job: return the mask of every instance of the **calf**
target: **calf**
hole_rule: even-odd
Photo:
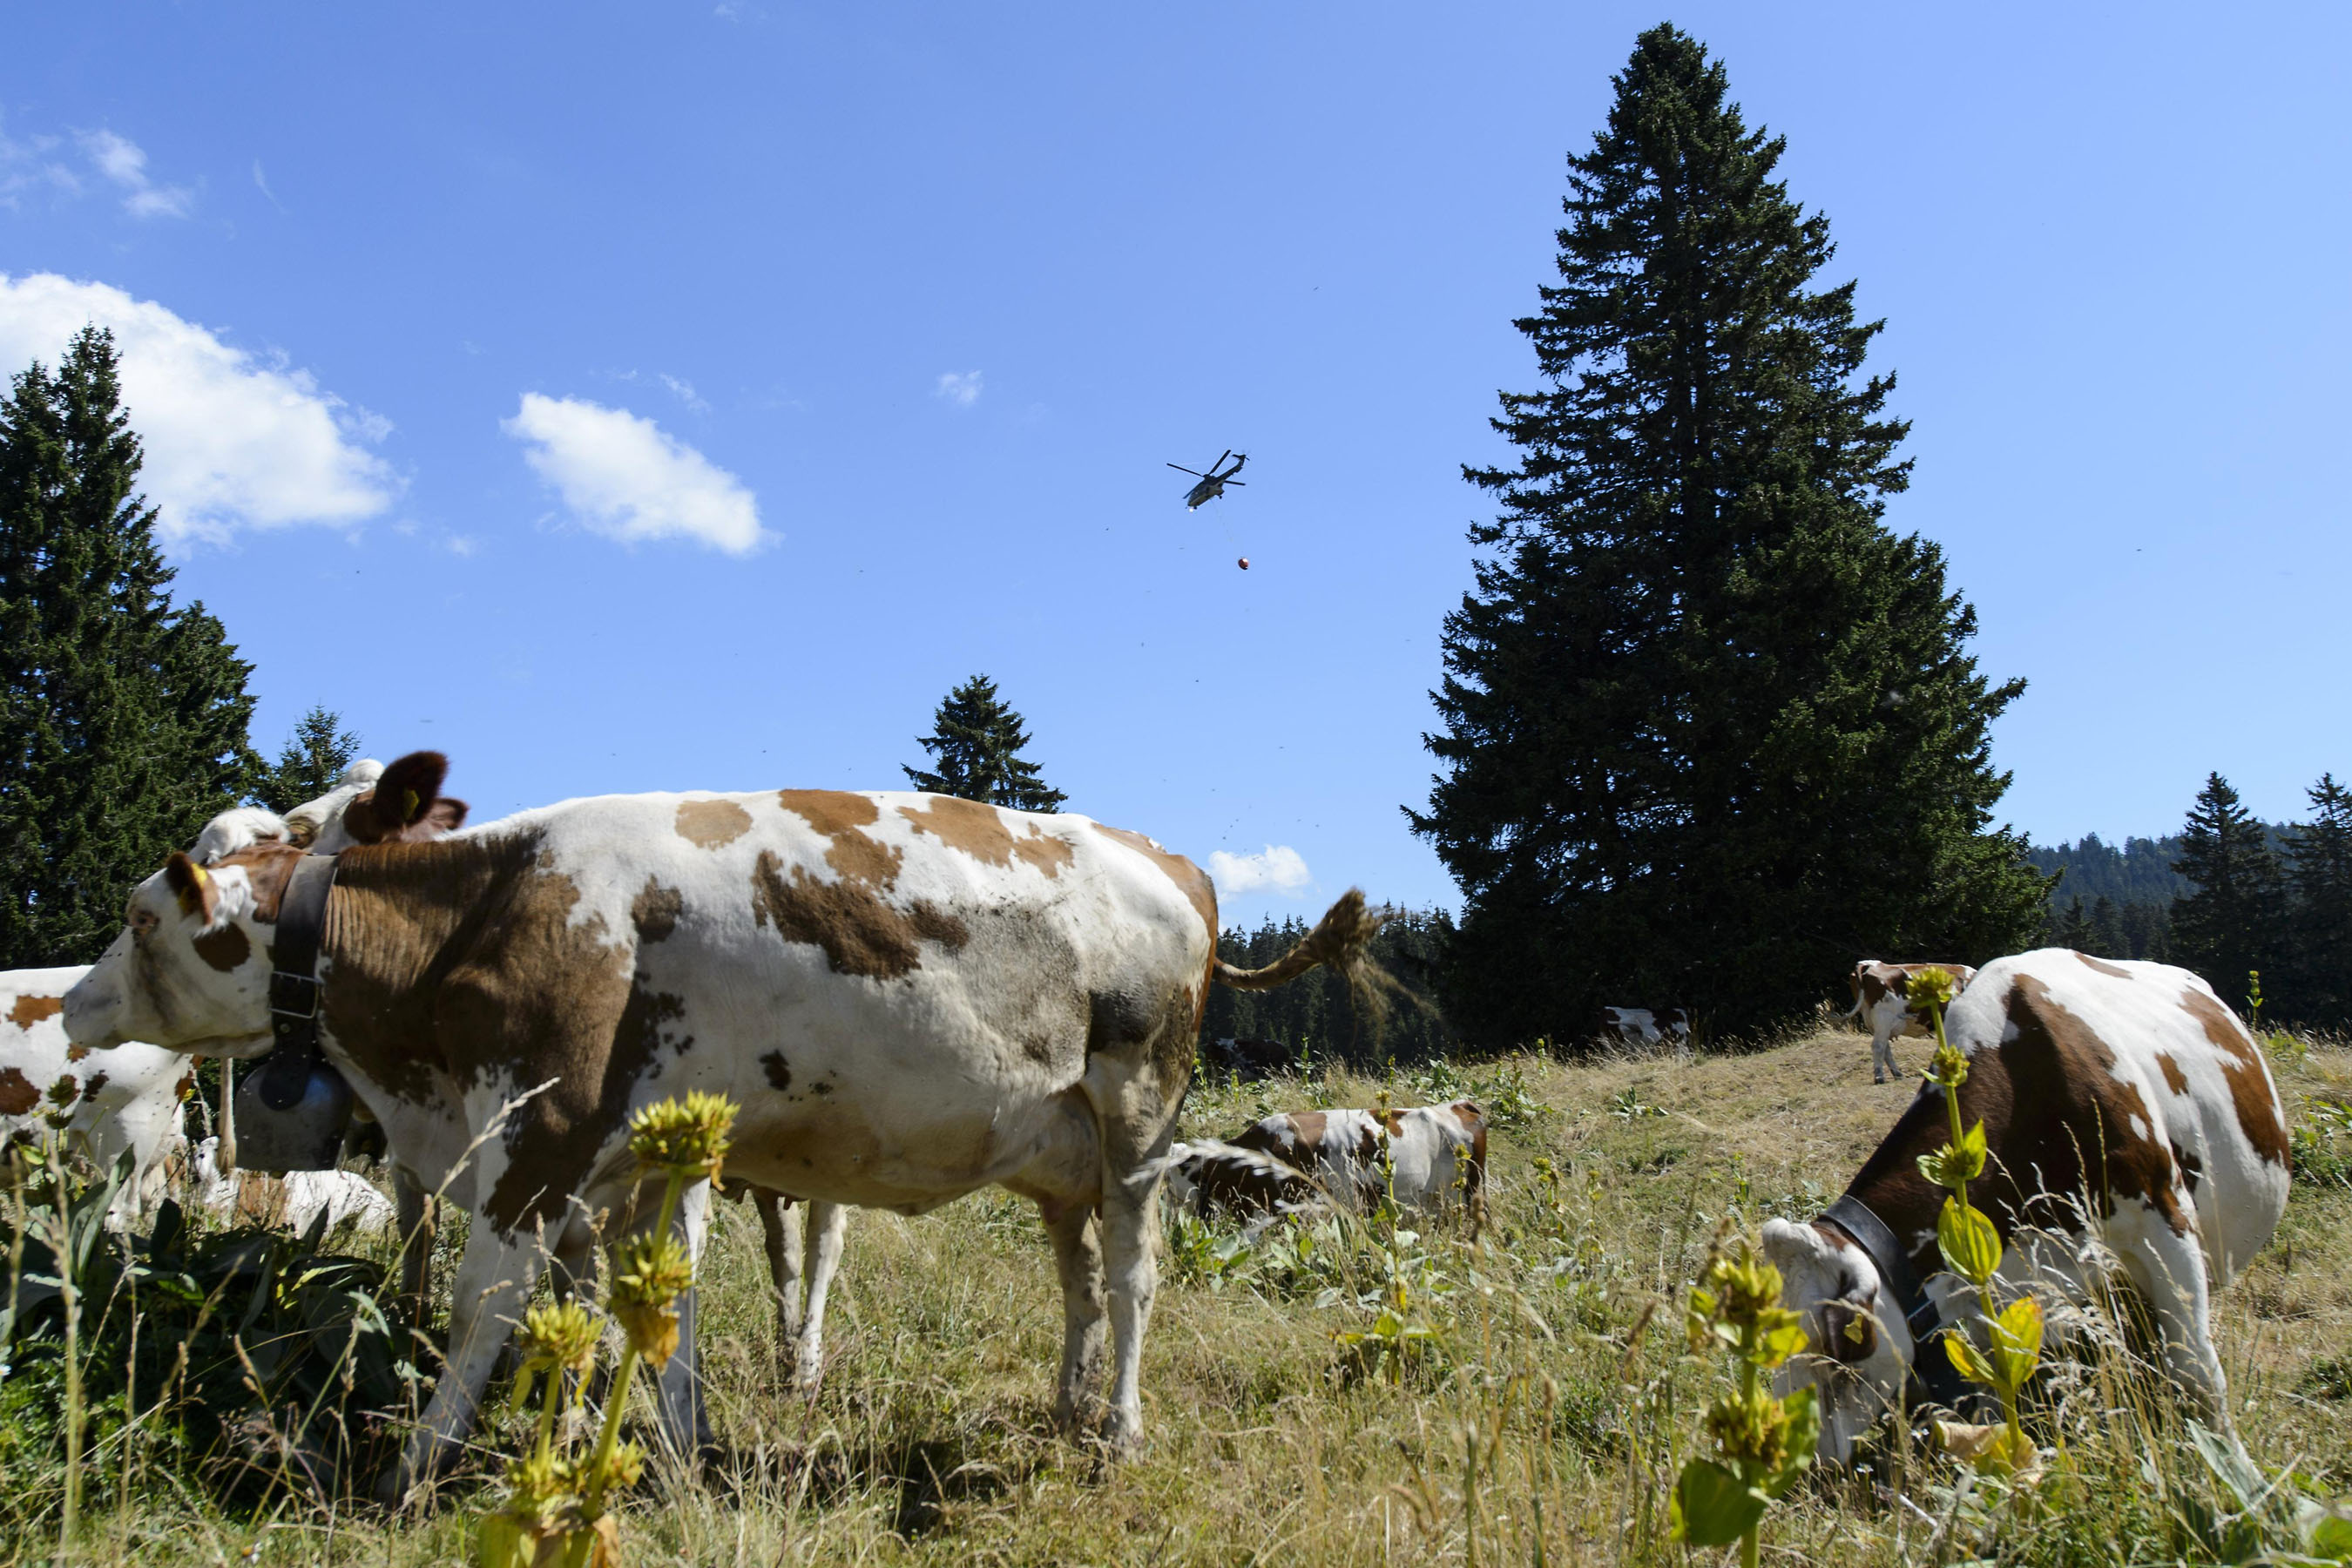
[[[448,1367],[387,1489],[396,1495],[457,1447],[551,1239],[560,1252],[583,1247],[607,1217],[653,1213],[627,1150],[627,1120],[641,1106],[698,1089],[739,1104],[730,1174],[781,1194],[919,1214],[990,1184],[1037,1200],[1054,1243],[1066,1303],[1058,1414],[1072,1420],[1110,1334],[1114,1365],[1107,1435],[1116,1447],[1140,1440],[1140,1349],[1154,1291],[1158,1161],[1170,1142],[1210,984],[1264,990],[1325,963],[1357,970],[1381,919],[1351,890],[1289,954],[1253,972],[1217,960],[1215,892],[1205,875],[1149,838],[1072,815],[1031,815],[925,794],[789,791],[577,799],[422,844],[385,842],[342,850],[323,916],[319,1009],[320,1046],[383,1127],[394,1159],[472,1212],[453,1300]],[[206,870],[178,856],[131,895],[126,929],[65,1002],[68,1034],[89,1045],[131,1037],[249,1058],[269,1048],[269,944],[302,852],[261,843]],[[664,1417],[676,1431],[692,1418],[691,1394],[665,1378]],[[698,1190],[682,1207],[689,1227],[708,1203]]]
[[[1983,1121],[1990,1160],[1969,1193],[2008,1244],[1999,1289],[2012,1296],[2035,1280],[2083,1300],[2102,1249],[2149,1309],[2168,1377],[2207,1420],[2226,1420],[2225,1379],[2210,1337],[2210,1292],[2227,1283],[2271,1238],[2288,1198],[2289,1161],[2284,1115],[2259,1047],[2202,980],[2184,970],[2147,963],[2116,963],[2053,948],[1995,961],[1947,1012],[1947,1036],[1969,1061],[1959,1100],[1963,1124]],[[1816,1355],[1783,1372],[1783,1391],[1811,1377],[1821,1390],[1820,1457],[1843,1464],[1859,1433],[1902,1397],[1914,1367],[1942,1404],[1958,1396],[1935,1380],[1948,1361],[1938,1346],[1919,1368],[1918,1340],[1953,1324],[1977,1329],[1976,1291],[1940,1269],[1936,1233],[1944,1191],[1928,1184],[1916,1164],[1949,1136],[1941,1089],[1927,1085],[1830,1211],[1810,1225],[1769,1221],[1763,1248],[1783,1277],[1783,1303],[1800,1313]]]
[[[1962,964],[1895,963],[1865,959],[1857,963],[1852,978],[1853,1004],[1845,1016],[1862,1019],[1871,1028],[1874,1082],[1882,1084],[1901,1075],[1890,1041],[1897,1035],[1924,1035],[1929,1031],[1925,1016],[1911,1009],[1907,994],[1911,977],[1929,966],[1941,968],[1953,976],[1958,988],[1964,991],[1978,971]]]
[[[1670,1042],[1686,1049],[1691,1040],[1691,1021],[1686,1010],[1680,1007],[1647,1008],[1611,1006],[1602,1008],[1602,1035],[1624,1045],[1654,1045]]]
[[[1259,1150],[1211,1139],[1172,1144],[1167,1157],[1167,1188],[1175,1204],[1205,1218],[1217,1214],[1235,1214],[1260,1220],[1313,1208],[1324,1201],[1322,1190],[1313,1179],[1279,1159]]]
[[[194,1173],[197,1204],[222,1222],[290,1228],[297,1236],[307,1236],[315,1223],[324,1216],[323,1234],[331,1234],[349,1220],[360,1235],[380,1235],[395,1224],[395,1205],[362,1176],[342,1170],[295,1171],[278,1176],[221,1169],[217,1155],[218,1138],[207,1138],[194,1145]]]
[[[76,966],[0,972],[0,1146],[35,1147],[51,1129],[62,1133],[67,1148],[107,1171],[128,1151],[134,1155],[131,1176],[112,1202],[110,1224],[136,1224],[161,1199],[168,1182],[166,1157],[184,1140],[182,1105],[194,1084],[194,1063],[180,1052],[130,1041],[100,1052],[68,1040],[61,1015],[63,997],[89,971]]]
[[[1365,1110],[1311,1110],[1271,1115],[1229,1140],[1234,1147],[1270,1155],[1291,1169],[1314,1176],[1338,1203],[1366,1211],[1391,1195],[1401,1206],[1435,1210],[1450,1202],[1458,1188],[1475,1217],[1479,1212],[1486,1153],[1486,1128],[1481,1109],[1465,1099],[1446,1106],[1379,1111]]]

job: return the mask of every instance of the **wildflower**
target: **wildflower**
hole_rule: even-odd
[[[551,1387],[551,1406],[562,1391],[562,1375],[567,1373],[583,1379],[593,1369],[598,1340],[598,1324],[586,1307],[574,1300],[531,1307],[526,1314],[519,1343],[520,1364],[514,1386],[513,1405],[518,1411],[527,1405],[535,1378],[542,1373],[557,1380]]]
[[[685,1248],[672,1235],[641,1237],[630,1243],[615,1272],[608,1305],[637,1353],[657,1365],[666,1363],[676,1349],[679,1335],[678,1318],[673,1308],[674,1300],[693,1283],[693,1265]]]
[[[692,1091],[682,1101],[667,1100],[640,1110],[631,1121],[630,1150],[644,1167],[694,1180],[718,1181],[736,1110],[734,1104],[719,1095]]]

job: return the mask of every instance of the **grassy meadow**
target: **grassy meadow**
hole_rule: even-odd
[[[1668,1542],[1664,1500],[1726,1367],[1685,1353],[1679,1300],[1721,1227],[1817,1212],[1891,1124],[1914,1084],[1872,1086],[1864,1038],[1827,1027],[1745,1056],[1622,1057],[1573,1067],[1534,1058],[1410,1076],[1195,1087],[1182,1132],[1225,1135],[1268,1110],[1476,1096],[1494,1118],[1487,1230],[1474,1243],[1456,1224],[1415,1231],[1328,1221],[1260,1239],[1189,1224],[1171,1227],[1144,1373],[1149,1446],[1121,1465],[1048,1428],[1061,1321],[1049,1251],[1030,1205],[982,1193],[920,1219],[857,1213],[832,1303],[826,1381],[814,1400],[789,1392],[777,1368],[757,1221],[743,1205],[723,1205],[703,1273],[701,1335],[723,1455],[697,1478],[657,1461],[632,1498],[624,1522],[630,1563],[1636,1563],[1722,1560]],[[1858,1477],[1807,1479],[1765,1518],[1765,1561],[1858,1564],[1966,1561],[2107,1563],[2236,1561],[2284,1543],[2245,1520],[2156,1386],[2103,1334],[2059,1365],[2039,1394],[2038,1436],[2063,1449],[2030,1507],[1989,1510],[1952,1490],[1952,1466],[1890,1443]],[[2298,1181],[2278,1239],[2218,1301],[2218,1332],[2241,1437],[2257,1465],[2316,1496],[2352,1493],[2352,1134],[2322,1128],[2309,1147],[2339,1161],[2333,1183]],[[249,1473],[234,1509],[182,1467],[109,1468],[100,1451],[75,1562],[427,1564],[465,1560],[471,1521],[494,1492],[495,1462],[451,1478],[437,1510],[420,1519]],[[62,1464],[17,1415],[0,1497],[0,1560],[52,1560]],[[2314,1099],[2352,1100],[2352,1050],[2281,1040],[2273,1060],[2293,1118],[2310,1127]],[[1402,1281],[1405,1332],[1368,1334]]]

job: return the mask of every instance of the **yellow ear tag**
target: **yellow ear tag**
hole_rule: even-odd
[[[201,893],[208,885],[210,880],[208,874],[202,866],[192,861],[190,867],[194,888]]]
[[[420,797],[414,789],[404,791],[404,819],[413,819],[416,815]]]
[[[1843,1331],[1844,1336],[1850,1342],[1859,1345],[1864,1342],[1866,1332],[1863,1318],[1856,1316],[1850,1319]]]

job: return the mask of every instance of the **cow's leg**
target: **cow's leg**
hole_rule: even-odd
[[[840,1261],[845,1237],[847,1205],[814,1200],[808,1205],[806,1231],[814,1237],[807,1275],[806,1313],[799,1332],[796,1353],[795,1382],[803,1390],[814,1390],[821,1379],[824,1363],[823,1328],[829,1289]]]
[[[462,1438],[474,1424],[481,1394],[515,1321],[519,1320],[535,1282],[541,1259],[535,1237],[503,1238],[486,1216],[476,1214],[454,1283],[448,1354],[432,1400],[416,1432],[410,1437],[400,1461],[379,1488],[381,1500],[397,1504],[458,1451]]]
[[[1074,1428],[1083,1417],[1082,1404],[1099,1373],[1106,1330],[1103,1259],[1093,1205],[1075,1203],[1046,1217],[1065,1301],[1065,1344],[1057,1384],[1055,1420],[1063,1428]]]
[[[677,1300],[680,1335],[677,1349],[660,1372],[657,1383],[657,1406],[663,1436],[683,1455],[690,1455],[712,1440],[699,1371],[696,1332],[698,1291],[691,1286]],[[698,1266],[709,1229],[711,1194],[708,1182],[697,1182],[682,1193],[672,1230],[683,1239],[690,1258]]]
[[[1139,1379],[1141,1350],[1156,1291],[1160,1160],[1169,1145],[1191,1062],[1193,1014],[1188,999],[1153,1029],[1140,1047],[1116,1054],[1098,1052],[1090,1065],[1086,1085],[1100,1129],[1102,1243],[1114,1356],[1110,1405],[1105,1436],[1114,1448],[1129,1449],[1140,1444],[1142,1432]]]
[[[1900,1079],[1901,1074],[1891,1047],[1892,1032],[1883,1021],[1874,1026],[1872,1044],[1873,1051],[1874,1083],[1884,1084],[1891,1078]]]
[[[799,1337],[803,1315],[803,1222],[792,1198],[770,1189],[753,1188],[749,1198],[761,1220],[777,1314],[777,1342],[780,1356],[789,1356]]]
[[[394,1164],[393,1172],[397,1230],[402,1246],[400,1290],[394,1310],[403,1322],[413,1327],[425,1322],[430,1304],[432,1251],[435,1238],[437,1205],[418,1177],[404,1166]]]
[[[2108,1228],[2122,1271],[2147,1306],[2156,1329],[2165,1370],[2197,1417],[2210,1425],[2229,1426],[2225,1376],[2212,1342],[2205,1261],[2193,1222],[2185,1233],[2175,1232],[2152,1207],[2137,1200],[2122,1200]],[[2186,1213],[2188,1194],[2175,1194]]]

